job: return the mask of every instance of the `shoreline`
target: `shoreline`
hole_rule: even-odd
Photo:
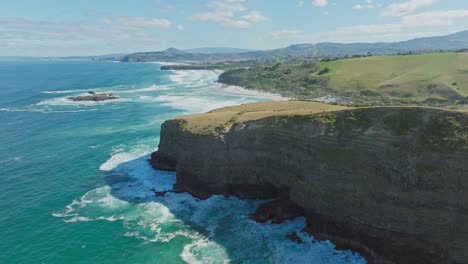
[[[234,85],[230,85],[218,82],[219,77],[225,70],[215,69],[208,70],[204,69],[199,70],[168,70],[168,71],[180,76],[180,72],[212,72],[216,74],[217,78],[214,84],[219,87],[216,87],[223,92],[229,95],[235,95],[251,97],[256,98],[268,99],[274,101],[286,101],[291,100],[294,98],[286,97],[280,94],[270,93],[257,90],[253,90],[249,89],[239,86]],[[162,65],[162,62],[157,62],[157,63]]]
[[[230,85],[219,83],[220,87],[221,90],[227,93],[235,95],[238,95],[254,97],[269,99],[273,101],[287,101],[292,99],[293,98],[286,97],[279,94],[264,92],[257,90],[251,90],[240,86]]]

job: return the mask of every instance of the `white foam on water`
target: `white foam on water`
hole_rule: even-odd
[[[156,197],[154,191],[170,191],[176,180],[174,173],[157,171],[153,170],[145,160],[155,147],[145,142],[133,142],[133,145],[118,145],[113,148],[108,159],[100,167],[109,180],[105,186],[91,190],[65,207],[62,211],[53,213],[53,217],[60,217],[66,222],[77,224],[84,221],[98,221],[121,222],[125,230],[124,235],[147,243],[169,243],[179,236],[190,240],[174,258],[175,262],[179,256],[185,263],[266,263],[317,263],[330,264],[345,263],[362,264],[366,262],[357,255],[346,251],[337,251],[330,242],[318,242],[299,231],[305,226],[305,218],[300,218],[277,225],[255,223],[246,216],[255,210],[262,201],[242,200],[232,197],[214,196],[206,200],[199,200],[186,193],[168,193],[163,197]],[[169,94],[156,96],[142,95],[137,98],[142,102],[147,103],[156,102],[192,113],[209,111],[215,108],[249,102],[257,100],[247,96],[228,98],[209,94],[219,88],[214,85],[218,73],[214,71],[178,71],[170,78],[178,84],[187,86],[183,93],[178,94],[173,91]],[[305,242],[299,245],[286,238],[290,232],[297,232]]]
[[[175,83],[181,85],[186,85],[190,87],[197,87],[215,82],[222,71],[218,70],[183,70],[179,71],[172,71],[173,74],[168,77]]]
[[[105,196],[96,200],[95,202],[98,206],[109,209],[122,208],[120,207],[128,206],[128,202],[126,202],[116,198],[107,190],[105,193]]]
[[[145,88],[136,89],[117,91],[106,91],[106,93],[131,93],[129,94],[136,93],[150,92],[157,91],[164,91],[171,90],[171,88],[169,86],[165,85],[158,85],[154,84],[150,86]]]
[[[88,193],[87,193],[81,197],[80,196],[80,200],[73,200],[71,204],[67,205],[64,210],[52,214],[52,216],[61,218],[68,217],[76,216],[76,211],[80,209],[85,207],[88,204],[93,202],[92,200],[86,199]]]
[[[135,89],[132,86],[120,85],[108,87],[101,87],[86,89],[74,89],[68,90],[48,91],[44,91],[41,93],[48,94],[68,94],[85,95],[91,91],[101,93],[137,93],[157,91],[161,91],[170,90],[170,87],[167,85],[160,85],[154,84],[148,87]],[[127,89],[131,87],[133,89]]]
[[[193,242],[185,246],[182,253],[180,255],[183,260],[187,263],[192,264],[206,264],[229,263],[229,255],[223,247],[218,244],[207,239],[198,239]]]
[[[58,91],[47,91],[43,93],[52,94],[69,94],[66,96],[46,99],[41,101],[36,104],[39,108],[33,109],[16,109],[2,108],[0,111],[34,111],[47,113],[52,112],[73,112],[96,111],[97,109],[64,110],[60,109],[61,110],[49,109],[48,107],[54,108],[59,107],[74,107],[103,106],[110,104],[140,101],[135,95],[148,93],[149,94],[153,94],[157,92],[167,91],[172,89],[170,85],[160,85],[154,84],[150,86],[142,88],[135,88],[122,85],[111,87],[104,87],[93,89],[81,89]],[[95,102],[93,101],[73,101],[68,99],[69,97],[76,96],[85,96],[89,94],[87,92],[91,90],[100,93],[110,93],[116,95],[118,99]]]
[[[63,221],[69,223],[82,222],[86,222],[93,221],[93,219],[87,217],[75,216],[77,217],[73,217]]]
[[[44,91],[41,93],[48,94],[64,94],[77,93],[91,91],[96,90],[94,89],[72,89],[70,90],[65,90],[49,91]]]
[[[196,232],[191,230],[180,220],[164,205],[154,201],[154,193],[148,190],[143,191],[126,186],[129,183],[117,183],[112,187],[106,186],[92,190],[83,195],[80,200],[75,200],[61,212],[51,214],[55,217],[63,218],[66,223],[74,223],[96,221],[110,221],[108,222],[122,221],[127,231],[124,236],[133,237],[148,242],[157,242],[166,243],[178,236],[183,236],[192,239],[200,237]],[[133,204],[115,197],[121,195],[117,192],[123,192],[128,194],[127,195],[147,197],[148,202]],[[172,227],[168,231],[164,231],[165,227]],[[113,188],[118,189],[115,194]]]
[[[92,91],[97,92],[101,92],[104,90],[114,89],[118,88],[127,87],[124,85],[117,85],[115,86],[100,87],[90,88],[86,88],[88,89],[82,88],[73,89],[63,90],[48,91],[44,91],[41,93],[48,94],[66,94],[79,93],[83,93]]]
[[[243,88],[244,87],[229,85],[221,85],[220,83],[220,89],[224,92],[228,94],[231,94],[235,96],[241,96],[245,97],[254,98],[269,99],[275,101],[286,101],[292,99],[278,94],[268,93],[255,90],[251,90]]]
[[[112,149],[111,153],[111,157],[98,168],[103,171],[110,171],[114,169],[118,166],[129,161],[135,160],[149,154],[155,150],[152,146],[145,143],[141,143],[128,150],[125,145],[116,146]]]
[[[24,108],[25,109],[17,108],[0,108],[0,111],[9,112],[36,112],[48,114],[49,113],[73,113],[84,112],[97,111],[97,109],[92,109],[72,110],[60,110],[44,109]]]
[[[126,175],[126,179],[89,191],[79,199],[75,200],[62,211],[52,215],[63,218],[65,222],[74,223],[96,221],[122,222],[126,231],[124,235],[149,243],[171,243],[175,237],[184,237],[190,240],[179,254],[180,258],[187,263],[256,263],[260,262],[277,263],[344,263],[365,264],[364,260],[357,255],[347,251],[336,251],[333,244],[326,242],[318,242],[299,231],[305,226],[305,218],[300,218],[278,225],[256,223],[248,219],[247,215],[255,210],[262,201],[243,200],[233,197],[214,196],[206,200],[199,200],[186,193],[168,193],[163,197],[156,197],[152,190],[162,191],[171,189],[175,181],[174,173],[155,171],[146,162],[147,155],[134,160],[113,159],[111,173],[121,175]],[[123,153],[133,153],[133,159],[144,147],[138,145],[134,149],[126,150],[128,146],[120,145],[114,148],[111,156],[118,157]],[[290,232],[297,232],[305,242],[299,245],[286,238]]]
[[[98,220],[105,220],[111,222],[117,221],[120,220],[125,220],[125,217],[122,216],[118,217],[113,216],[107,217],[106,217],[101,216],[96,219]]]
[[[157,102],[169,107],[176,109],[184,110],[191,113],[200,113],[205,112],[219,108],[228,106],[232,106],[246,103],[255,102],[256,100],[245,98],[220,101],[213,100],[213,97],[203,96],[199,96],[195,95],[190,96],[176,95],[163,95],[155,97],[149,96],[140,96],[140,100],[148,102]]]
[[[60,97],[58,98],[54,98],[43,100],[37,103],[38,106],[89,106],[102,105],[112,103],[118,103],[130,101],[128,99],[124,98],[122,98],[97,102],[91,101],[73,101],[68,99],[68,97]],[[79,94],[82,95],[87,95],[85,94]]]

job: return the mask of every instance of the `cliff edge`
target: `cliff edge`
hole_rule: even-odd
[[[151,155],[150,162],[155,169],[177,171],[176,191],[187,192],[204,199],[214,194],[234,195],[244,198],[277,198],[284,207],[299,207],[307,219],[306,231],[319,239],[329,239],[340,248],[350,248],[358,251],[371,263],[466,263],[468,256],[468,113],[421,107],[388,107],[354,108],[307,102],[268,102],[243,105],[215,110],[205,114],[180,117],[165,122],[162,127],[159,150]],[[285,213],[289,208],[281,208]]]

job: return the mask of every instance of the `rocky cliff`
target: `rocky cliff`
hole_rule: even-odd
[[[303,102],[276,102],[252,104],[216,110],[206,114],[182,117],[167,121],[162,125],[161,140],[158,151],[152,154],[150,162],[155,169],[177,171],[176,191],[185,191],[204,199],[214,194],[235,195],[244,198],[279,198],[284,208],[276,208],[269,218],[283,220],[276,214],[289,211],[287,207],[299,207],[307,218],[308,225],[304,230],[319,239],[329,239],[339,247],[357,250],[372,263],[468,263],[468,113],[414,107],[350,108]]]

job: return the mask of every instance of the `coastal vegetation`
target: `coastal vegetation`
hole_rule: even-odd
[[[236,123],[240,124],[249,121],[272,117],[276,118],[285,117],[289,117],[293,119],[303,116],[307,117],[308,115],[313,114],[343,110],[352,108],[343,106],[301,101],[284,101],[282,102],[269,102],[246,104],[232,107],[228,107],[214,110],[204,114],[190,115],[174,118],[179,121],[181,126],[185,130],[195,134],[212,134],[225,129]]]
[[[463,52],[452,53],[434,53],[394,56],[370,56],[346,59],[324,59],[320,61],[310,61],[297,64],[278,63],[273,65],[261,65],[248,68],[243,68],[228,70],[219,76],[219,82],[272,93],[279,93],[286,96],[299,99],[310,99],[329,95],[347,98],[357,104],[382,104],[386,105],[399,104],[420,104],[435,105],[466,104],[468,100],[468,52]]]

